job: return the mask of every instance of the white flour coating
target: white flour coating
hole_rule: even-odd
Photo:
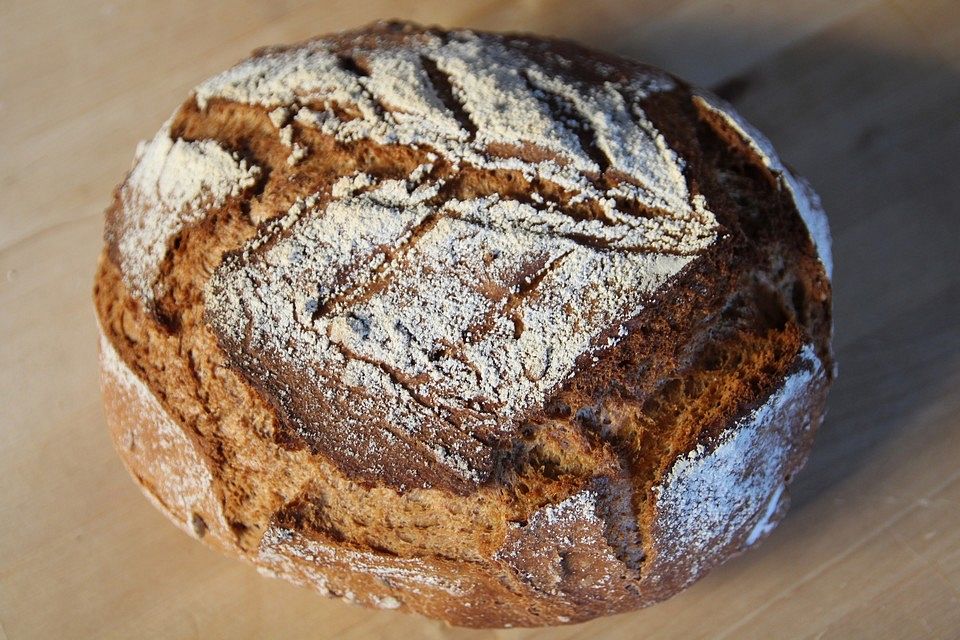
[[[187,533],[196,537],[203,536],[204,530],[198,528],[195,512],[203,513],[207,521],[204,526],[215,526],[222,530],[227,529],[212,489],[212,476],[192,444],[182,430],[172,419],[140,377],[125,364],[100,328],[100,365],[104,383],[115,384],[115,392],[121,395],[125,410],[136,414],[134,420],[122,426],[124,433],[118,442],[125,449],[124,458],[131,457],[137,461],[138,473],[152,483],[152,490],[145,486],[141,486],[146,496],[162,511],[170,514],[171,518]]]
[[[574,494],[557,504],[545,506],[536,511],[523,526],[512,522],[504,544],[493,557],[510,565],[522,581],[540,592],[570,597],[570,590],[577,592],[577,597],[583,597],[585,592],[593,592],[592,596],[601,599],[616,598],[621,595],[613,592],[615,583],[638,578],[633,566],[628,567],[617,555],[607,536],[608,523],[601,512],[603,497],[609,494],[611,488],[602,481],[597,481],[593,485]],[[628,517],[634,519],[632,512]]]
[[[806,345],[797,357],[803,363],[800,369],[786,378],[781,386],[760,406],[721,434],[718,445],[709,451],[701,445],[675,462],[666,479],[655,488],[657,516],[663,528],[657,536],[668,544],[668,550],[657,561],[666,566],[675,559],[670,557],[670,548],[687,558],[708,558],[731,543],[734,537],[755,522],[744,544],[751,545],[776,525],[770,521],[776,511],[785,483],[781,474],[791,449],[783,444],[788,435],[781,430],[784,424],[801,414],[812,384],[823,376],[822,366],[811,345]],[[813,417],[807,414],[805,428],[814,428]],[[691,581],[700,574],[696,566],[690,576]]]
[[[373,596],[372,601],[375,606],[382,609],[398,609],[402,604],[399,600],[391,596],[379,597]]]
[[[431,35],[407,48],[357,52],[354,57],[363,61],[370,75],[360,75],[345,69],[342,61],[324,41],[315,41],[293,50],[269,53],[246,61],[198,86],[194,95],[201,110],[214,98],[268,107],[275,124],[285,120],[288,111],[295,111],[297,123],[314,127],[345,142],[364,139],[384,144],[427,146],[454,162],[489,168],[518,169],[530,178],[548,179],[591,200],[603,201],[615,194],[597,191],[583,173],[595,173],[600,169],[575,134],[587,123],[611,167],[639,185],[630,195],[645,206],[696,219],[707,229],[715,225],[712,215],[691,203],[682,171],[682,162],[648,121],[638,103],[651,92],[667,90],[673,86],[667,75],[650,71],[647,76],[619,85],[607,81],[601,88],[560,80],[515,49],[505,47],[501,42],[466,33],[447,43]],[[443,75],[477,133],[473,136],[446,107],[430,77],[431,66]],[[489,155],[489,144],[509,147],[534,146],[559,155],[558,160],[532,162]],[[545,99],[547,92],[568,105],[561,119],[552,113]],[[353,107],[359,115],[341,120],[333,107]]]
[[[832,240],[827,217],[818,194],[814,191],[812,186],[806,179],[791,172],[788,168],[784,167],[782,176],[792,195],[799,212],[806,225],[825,270],[828,278],[832,278],[833,272],[832,249]]]
[[[574,494],[563,501],[554,505],[550,505],[535,513],[531,518],[529,524],[535,526],[541,524],[541,519],[546,524],[552,526],[564,523],[580,523],[586,521],[602,522],[597,514],[597,506],[598,496],[593,490],[587,489]]]
[[[832,278],[833,267],[831,245],[831,237],[827,218],[819,197],[806,180],[795,175],[783,164],[772,145],[766,137],[737,113],[732,107],[714,96],[702,94],[693,98],[712,113],[723,118],[743,139],[761,159],[765,166],[781,180],[783,185],[790,193],[801,217],[804,221],[828,277]]]
[[[430,164],[420,166],[406,179],[379,182],[361,173],[346,177],[332,187],[333,200],[317,211],[298,203],[283,218],[283,233],[262,256],[250,254],[265,238],[253,239],[242,259],[225,262],[211,281],[206,300],[217,329],[259,351],[278,355],[298,370],[322,372],[366,393],[356,404],[361,418],[367,402],[386,415],[386,440],[412,442],[461,478],[482,481],[472,463],[482,446],[463,435],[491,429],[532,406],[571,374],[576,358],[597,348],[599,336],[620,318],[636,316],[647,298],[715,240],[717,224],[703,197],[689,194],[681,161],[639,108],[647,92],[671,87],[659,74],[623,86],[608,82],[599,88],[562,79],[498,41],[464,34],[447,42],[431,36],[406,48],[355,52],[351,66],[321,41],[248,60],[196,89],[197,106],[205,108],[216,98],[268,107],[285,145],[292,142],[287,116],[347,143],[358,139],[428,149],[456,166],[519,170],[530,180],[553,181],[571,195],[573,203],[593,203],[604,219],[577,219],[541,197],[530,204],[496,197],[435,202],[441,182],[428,180]],[[377,473],[382,453],[379,443],[359,437],[348,445],[358,463]],[[491,154],[491,145],[512,149],[539,147],[553,159],[528,160]],[[598,152],[621,179],[602,189],[596,186]],[[449,109],[438,83],[447,86],[464,112],[460,117]],[[622,209],[619,200],[657,213],[643,217]],[[578,130],[595,139],[594,151],[582,147]],[[450,412],[469,414],[457,427],[451,427]],[[348,439],[350,417],[338,416]],[[336,394],[338,390],[318,385],[318,394]],[[565,104],[559,115],[551,101]]]
[[[238,341],[249,331],[253,348],[277,354],[295,365],[336,374],[349,385],[365,389],[396,429],[424,444],[438,439],[428,431],[437,417],[396,387],[386,372],[400,372],[419,396],[431,398],[441,419],[449,412],[483,408],[513,416],[538,401],[569,374],[576,358],[590,349],[598,334],[622,317],[636,315],[646,297],[691,260],[691,256],[658,253],[643,245],[645,235],[629,227],[617,228],[536,210],[527,204],[493,198],[464,202],[452,201],[437,209],[424,203],[436,190],[388,180],[375,189],[329,203],[323,214],[284,218],[284,226],[293,229],[256,260],[226,263],[211,282],[218,292],[207,300],[217,326]],[[437,457],[463,477],[479,480],[457,450],[434,450]],[[624,251],[594,249],[570,238],[576,234],[580,238],[599,238]],[[405,246],[402,257],[389,261],[382,248]],[[520,292],[534,282],[522,272],[531,270],[539,280],[535,295]],[[359,293],[376,283],[387,283],[363,301]],[[476,413],[474,426],[496,426],[493,420]],[[348,287],[332,289],[338,276]],[[321,304],[327,306],[325,314],[314,317]],[[415,245],[410,239],[417,228],[421,230]]]
[[[417,558],[407,558],[350,549],[310,539],[295,531],[274,525],[267,530],[261,540],[258,553],[258,561],[281,576],[299,583],[308,585],[326,594],[333,592],[326,572],[371,576],[384,587],[384,591],[393,589],[423,596],[432,594],[461,598],[468,595],[473,589],[455,580],[436,576],[436,568]],[[377,595],[374,590],[370,603],[381,608],[396,608],[403,604],[389,595]]]
[[[770,499],[767,507],[760,519],[748,535],[745,542],[746,547],[754,544],[764,536],[772,531],[777,524],[771,520],[776,512],[785,489],[785,485],[780,485]]]
[[[206,217],[210,206],[220,207],[227,198],[240,195],[243,190],[253,185],[260,173],[259,169],[210,140],[194,141],[172,140],[168,121],[153,139],[140,144],[133,169],[121,189],[123,208],[122,232],[119,240],[120,268],[134,295],[147,302],[153,297],[152,286],[158,268],[166,252],[169,239],[185,227]]]

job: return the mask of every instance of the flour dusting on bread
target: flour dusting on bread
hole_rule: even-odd
[[[829,231],[817,196],[729,106],[660,71],[559,41],[381,23],[365,29],[265,50],[202,84],[139,153],[110,210],[96,289],[106,413],[120,456],[150,499],[184,530],[275,575],[356,604],[413,611],[466,626],[532,626],[583,621],[661,601],[772,531],[787,509],[787,485],[806,460],[832,378]]]
[[[206,218],[210,209],[222,206],[227,198],[238,196],[257,181],[260,169],[211,140],[196,141],[172,140],[168,123],[150,140],[140,144],[133,169],[121,189],[124,206],[124,218],[118,246],[125,277],[134,293],[146,301],[153,298],[152,288],[160,263],[166,254],[169,240],[185,227]]]
[[[163,510],[170,514],[184,531],[196,537],[203,537],[208,527],[216,527],[220,532],[227,529],[213,492],[213,479],[204,462],[180,426],[174,422],[152,392],[122,359],[101,328],[99,350],[101,371],[104,387],[109,386],[124,411],[132,413],[132,419],[125,426],[125,431],[117,436],[121,456],[133,467],[137,467],[142,491]]]
[[[827,278],[832,278],[833,266],[831,247],[832,243],[827,218],[819,197],[805,179],[797,176],[783,164],[769,140],[730,106],[718,98],[709,94],[703,93],[695,96],[694,100],[701,108],[705,108],[722,119],[737,132],[759,157],[766,167],[772,171],[783,183],[784,187],[791,196],[801,217],[805,224],[826,272]]]
[[[687,558],[713,558],[721,550],[732,544],[745,530],[750,532],[741,544],[751,545],[772,529],[770,521],[777,507],[787,480],[784,476],[785,461],[793,455],[785,429],[792,420],[802,421],[806,430],[816,429],[820,417],[806,406],[811,388],[824,376],[822,365],[812,346],[807,344],[798,355],[795,369],[763,404],[748,413],[720,435],[716,444],[709,447],[700,445],[675,462],[663,482],[654,488],[658,517],[662,523],[661,533],[668,542],[657,561],[664,564],[682,562]],[[699,568],[695,568],[690,575],[699,575]]]
[[[571,202],[594,204],[602,217],[580,220],[555,202],[520,201],[495,194],[474,199],[439,198],[445,180],[425,178],[430,166],[422,164],[404,180],[379,180],[359,173],[341,179],[317,208],[287,216],[264,251],[256,251],[272,234],[269,228],[218,270],[206,291],[211,323],[234,341],[281,357],[292,370],[326,372],[314,394],[354,394],[350,387],[365,389],[355,400],[382,408],[384,441],[412,443],[405,486],[427,486],[431,480],[417,469],[441,464],[463,479],[478,484],[490,473],[490,449],[460,434],[495,433],[569,376],[579,356],[616,342],[597,343],[602,332],[643,309],[644,301],[714,241],[718,224],[702,196],[689,194],[682,162],[644,115],[640,103],[649,89],[669,87],[665,79],[651,74],[648,82],[608,82],[599,89],[559,78],[519,51],[497,40],[466,35],[449,41],[429,36],[405,48],[351,51],[349,64],[323,41],[254,58],[200,86],[195,93],[201,108],[220,98],[269,107],[275,125],[289,111],[301,122],[347,143],[360,140],[425,148],[457,167],[518,170],[532,181],[551,181],[572,194]],[[349,455],[370,475],[377,473],[384,452],[351,445]],[[440,73],[463,113],[453,113],[438,91]],[[539,158],[524,157],[523,147],[540,147]],[[498,145],[518,150],[506,156],[491,151]],[[653,215],[637,216],[632,207],[652,210]],[[604,186],[597,179],[608,168],[611,176]],[[346,390],[328,382],[332,377],[346,383]],[[333,110],[351,108],[349,119]],[[350,415],[337,416],[351,426]]]

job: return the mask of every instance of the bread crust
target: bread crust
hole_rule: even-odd
[[[766,538],[786,512],[788,483],[803,466],[823,416],[833,365],[830,353],[829,246],[825,218],[811,189],[781,164],[766,141],[716,98],[679,84],[646,100],[647,114],[666,143],[685,159],[687,182],[709,203],[722,231],[695,259],[652,292],[642,313],[606,324],[594,342],[614,345],[580,354],[570,376],[519,417],[504,416],[467,465],[469,482],[443,468],[434,470],[395,450],[379,473],[349,460],[331,444],[296,435],[290,419],[303,418],[306,404],[284,404],[286,388],[258,370],[282,371],[281,364],[251,347],[251,333],[235,341],[210,312],[210,276],[257,253],[252,237],[270,226],[250,224],[249,193],[275,181],[260,164],[206,143],[203,116],[189,100],[161,135],[187,143],[163,148],[207,167],[208,182],[177,182],[165,196],[197,192],[193,206],[220,211],[207,218],[185,218],[156,237],[138,237],[134,249],[163,258],[149,278],[129,258],[130,234],[122,221],[136,205],[120,189],[110,213],[95,295],[99,318],[101,379],[107,420],[120,458],[149,499],[187,534],[272,574],[351,602],[418,613],[471,627],[536,626],[571,623],[649,605],[683,589],[719,563]],[[442,32],[389,23],[330,39],[338,47],[399,45]],[[562,43],[516,37],[543,55],[586,55],[623,73],[667,75]],[[222,104],[207,96],[220,128],[265,126],[266,112]],[[746,190],[777,222],[751,229],[727,191]],[[255,204],[278,211],[317,185],[293,183],[273,196],[268,185]],[[729,371],[710,362],[711,345],[758,356],[755,374],[746,355]],[[495,193],[506,192],[508,175],[499,168],[475,178]],[[685,392],[702,404],[716,393],[716,403],[683,418]],[[419,159],[391,151],[384,161],[415,166]],[[193,243],[210,242],[202,261],[192,262]],[[650,424],[669,410],[681,414],[674,423]],[[288,227],[279,228],[263,246],[281,242]],[[275,144],[253,154],[259,159],[278,152]],[[254,134],[248,143],[266,145],[267,134]],[[439,436],[446,446],[456,445],[456,433]],[[751,180],[745,188],[728,180]]]
[[[173,420],[150,390],[122,360],[98,323],[101,388],[107,422],[116,451],[127,469],[147,498],[185,533],[208,543],[222,552],[235,548],[235,539],[226,523],[220,501],[213,488],[213,477],[204,456],[189,433]]]
[[[771,494],[748,506],[729,502],[717,519],[736,523],[733,528],[693,537],[677,529],[702,526],[672,505],[656,508],[650,526],[652,563],[641,578],[612,553],[601,523],[592,512],[591,499],[609,487],[588,488],[563,502],[540,509],[525,527],[514,527],[494,554],[477,562],[466,563],[434,558],[404,558],[391,554],[349,548],[334,540],[300,532],[274,519],[254,554],[242,551],[227,527],[204,460],[191,439],[162,410],[158,402],[120,360],[107,338],[101,334],[101,376],[106,416],[117,452],[147,498],[183,531],[213,547],[255,564],[263,575],[282,578],[354,604],[415,612],[460,626],[483,628],[537,626],[582,622],[598,616],[629,611],[665,599],[685,588],[718,564],[765,539],[785,515],[789,499],[785,487],[804,464],[823,415],[829,381],[814,355],[798,355],[792,373],[808,372],[788,403],[775,408],[758,426],[742,419],[720,439],[753,438],[750,455],[740,460],[742,469],[763,468],[768,475],[784,479]],[[719,457],[715,449],[701,451],[697,463],[708,469]],[[674,488],[668,483],[660,490],[663,496]],[[770,395],[783,394],[786,384]],[[717,476],[718,485],[731,477]],[[734,517],[741,508],[747,516]]]

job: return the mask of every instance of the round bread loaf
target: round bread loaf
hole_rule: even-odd
[[[814,192],[779,161],[768,142],[721,100],[651,67],[554,40],[382,23],[360,30],[259,52],[201,85],[138,153],[109,210],[95,290],[106,414],[120,456],[146,495],[187,533],[274,574],[354,603],[413,611],[465,626],[535,626],[573,622],[636,608],[666,598],[769,533],[786,512],[786,486],[806,460],[831,381],[830,252],[826,220]]]

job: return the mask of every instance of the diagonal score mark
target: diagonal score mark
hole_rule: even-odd
[[[552,272],[557,271],[564,261],[574,250],[569,249],[546,264],[538,273],[524,281],[517,287],[517,291],[510,294],[507,298],[502,315],[510,317],[514,325],[514,338],[518,340],[524,329],[523,320],[518,311],[518,307],[535,292],[543,280]]]
[[[558,269],[563,260],[571,254],[574,249],[569,249],[558,256],[548,260],[533,274],[521,280],[504,300],[502,309],[498,315],[495,308],[486,313],[483,319],[468,326],[464,331],[464,335],[469,336],[469,342],[477,344],[493,329],[496,317],[509,317],[514,327],[513,339],[519,339],[524,330],[522,319],[517,312],[517,308],[523,301],[531,296],[543,280],[550,273]]]
[[[454,433],[467,435],[482,447],[488,446],[483,441],[473,430],[463,428],[447,416],[442,414],[438,406],[428,401],[423,395],[419,393],[404,375],[394,368],[382,362],[355,352],[342,343],[331,339],[331,344],[335,345],[344,357],[368,364],[376,368],[389,378],[391,382],[407,394],[407,396],[449,428]],[[433,451],[426,447],[416,435],[401,432],[388,422],[383,422],[389,432],[417,448],[433,454]]]
[[[348,289],[326,299],[318,308],[312,317],[314,321],[325,316],[340,312],[346,307],[367,295],[385,287],[395,275],[394,265],[413,249],[440,221],[441,217],[431,212],[418,223],[412,227],[407,238],[394,249],[386,251],[386,259],[377,267],[373,269],[368,280],[353,289]]]
[[[605,151],[599,146],[596,132],[586,116],[567,98],[555,92],[549,90],[537,84],[532,76],[528,71],[523,71],[521,75],[532,96],[546,106],[552,118],[562,126],[576,136],[584,153],[598,166],[600,175],[603,176],[611,166],[611,160]]]
[[[471,140],[476,137],[478,128],[471,118],[469,112],[464,103],[457,94],[457,90],[449,75],[440,69],[436,61],[425,55],[420,55],[420,61],[428,80],[436,95],[461,126],[469,135]]]

